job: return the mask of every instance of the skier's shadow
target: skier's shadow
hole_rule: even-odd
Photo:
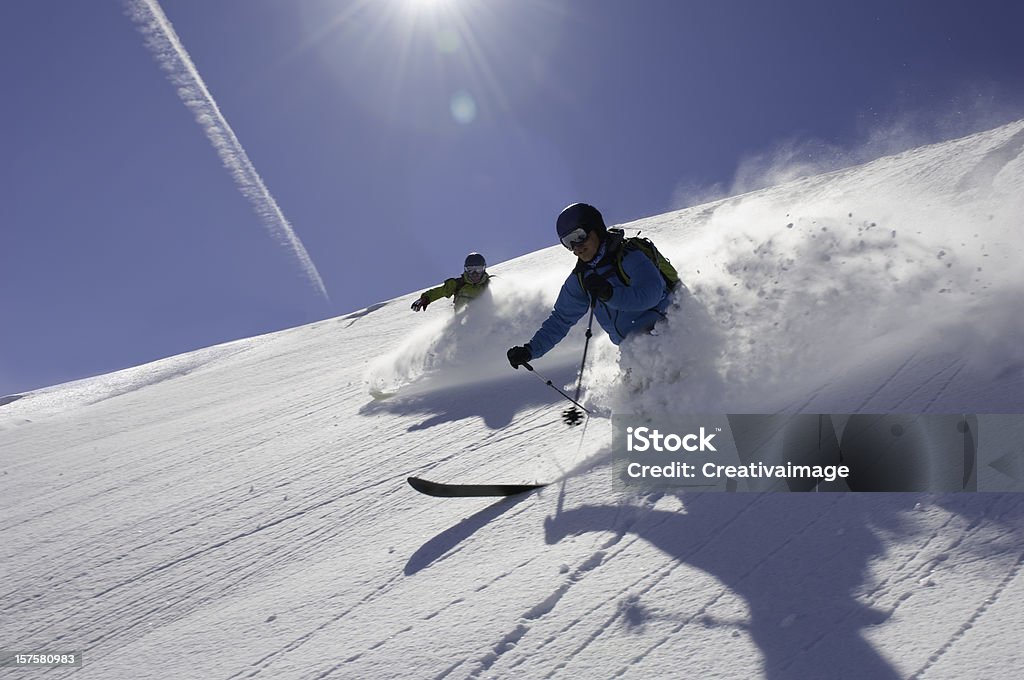
[[[509,497],[487,507],[437,535],[422,545],[407,561],[404,572],[407,577],[442,560],[465,540],[529,496],[529,494],[524,494],[517,497]]]
[[[711,494],[685,495],[686,513],[632,506],[585,506],[565,511],[545,521],[546,539],[550,545],[568,536],[597,531],[636,535],[674,559],[713,575],[728,591],[745,599],[749,612],[749,623],[742,624],[763,653],[763,676],[772,680],[843,677],[895,679],[901,676],[863,637],[861,630],[889,619],[901,603],[879,586],[870,586],[868,567],[886,548],[875,532],[912,531],[912,510],[917,496],[906,494],[869,495],[853,494]],[[656,586],[660,594],[674,587],[686,594],[685,601],[706,603],[700,611],[677,606],[678,635],[685,636],[684,626],[714,623],[715,603],[724,591],[702,578],[700,584],[670,581],[687,570],[675,569]],[[991,498],[973,501],[964,494],[948,501],[947,508],[962,514],[991,517]],[[637,575],[635,587],[623,590],[622,596],[640,600],[652,586]],[[1006,514],[1003,522],[1019,522],[1024,512],[1018,504],[1011,520]],[[673,609],[671,602],[658,602],[658,610]],[[709,588],[703,595],[693,590],[698,587]],[[876,601],[875,609],[860,600]]]
[[[360,415],[371,416],[380,413],[400,415],[422,415],[425,419],[409,427],[409,431],[423,430],[445,423],[471,418],[482,418],[486,426],[492,429],[499,429],[510,424],[517,414],[523,410],[548,404],[561,408],[564,400],[555,392],[541,382],[529,376],[525,370],[513,371],[507,367],[508,375],[480,381],[474,384],[446,387],[442,384],[435,387],[427,380],[391,398],[368,403],[359,410]],[[548,377],[556,385],[564,385],[574,380],[577,367],[567,364],[551,366]]]
[[[346,328],[350,327],[360,319],[388,305],[388,302],[382,302],[370,306],[364,309],[347,315],[340,318],[339,321],[349,320],[349,323],[344,327]]]

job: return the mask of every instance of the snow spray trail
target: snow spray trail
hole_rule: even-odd
[[[272,236],[291,249],[307,277],[320,294],[327,300],[328,294],[319,272],[299,238],[255,169],[237,137],[220,110],[166,15],[157,0],[124,0],[127,12],[145,38],[146,45],[170,79],[182,100],[190,110],[212,144],[224,166],[230,173],[241,193],[250,203]]]
[[[550,311],[552,294],[562,282],[529,280],[510,275],[493,278],[488,292],[458,312],[450,312],[451,302],[445,299],[435,302],[426,313],[434,316],[394,350],[380,357],[369,366],[365,378],[370,394],[379,399],[400,391],[405,395],[474,384],[507,376],[511,370],[506,357],[507,348],[526,341]],[[547,366],[559,366],[575,358],[582,345],[582,331],[578,330],[544,360]]]
[[[885,385],[864,390],[864,369],[883,362],[910,372],[918,370],[920,357],[957,356],[981,393],[989,380],[1024,376],[1024,350],[1018,340],[1024,333],[1024,270],[1018,265],[1024,255],[1019,218],[1024,211],[1024,163],[1019,142],[1024,123],[1016,123],[981,135],[884,159],[857,168],[800,181],[648,221],[660,248],[676,263],[694,295],[689,310],[676,306],[659,329],[660,336],[636,338],[624,344],[619,362],[631,389],[618,389],[613,378],[598,376],[601,387],[616,410],[651,412],[771,412],[792,407],[813,392],[821,404],[850,407],[854,387],[871,396]],[[936,397],[927,389],[900,401],[904,409],[929,408]],[[933,375],[906,375],[920,386]],[[693,336],[710,319],[714,329]],[[680,232],[699,235],[673,239]],[[694,376],[695,364],[707,372]]]

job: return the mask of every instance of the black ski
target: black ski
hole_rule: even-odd
[[[477,497],[510,496],[526,492],[543,487],[546,484],[451,484],[434,482],[415,477],[408,477],[407,481],[414,489],[424,494],[437,497]]]

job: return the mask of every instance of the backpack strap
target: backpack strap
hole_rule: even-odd
[[[618,276],[626,286],[631,285],[630,278],[623,268],[622,263],[623,258],[627,251],[639,250],[639,247],[629,238],[623,240],[622,245],[618,250],[616,254],[616,258],[615,262]]]
[[[614,264],[617,274],[624,284],[629,285],[629,280],[622,268],[621,263],[624,246],[624,232],[620,229],[612,228],[607,230],[605,253],[597,265]],[[588,264],[578,259],[573,271],[581,287],[585,289],[583,283],[583,274],[588,268]]]

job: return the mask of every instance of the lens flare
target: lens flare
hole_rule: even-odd
[[[552,87],[537,66],[558,44],[567,15],[566,0],[521,0],[497,3],[487,0],[353,0],[344,4],[334,0],[315,0],[296,4],[310,29],[296,50],[314,49],[349,96],[351,102],[383,123],[409,129],[435,132],[455,126],[462,129],[481,125],[496,116],[510,117],[520,108],[520,101],[542,95]]]

